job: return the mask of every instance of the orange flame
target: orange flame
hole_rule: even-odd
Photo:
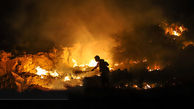
[[[72,59],[73,64],[74,63],[73,67],[94,67],[98,64],[97,63],[94,59],[90,60],[89,64],[84,64],[78,65],[76,60],[74,59]]]
[[[164,21],[162,25],[165,31],[166,36],[168,34],[174,36],[180,37],[183,33],[183,32],[189,30],[182,25],[181,26],[174,24],[169,25],[169,24],[165,22]]]
[[[36,68],[37,72],[35,73],[40,76],[42,77],[40,78],[44,78],[45,75],[49,75],[53,77],[58,77],[59,75],[56,71],[52,72],[53,71],[48,71],[44,69],[43,69],[39,66],[37,67]]]
[[[147,70],[150,72],[152,71],[156,71],[157,69],[157,71],[161,69],[159,65],[154,65],[153,67],[147,66]]]
[[[64,81],[70,81],[70,77],[68,76],[67,75],[64,79]]]
[[[188,46],[191,45],[189,46],[194,46],[194,42],[192,41],[185,41],[181,44],[183,44],[182,49],[184,49]]]
[[[41,76],[42,79],[43,77],[43,75],[48,75],[48,71],[47,71],[44,69],[40,68],[40,66],[39,66],[37,67],[36,68],[37,72],[35,73],[40,76]]]

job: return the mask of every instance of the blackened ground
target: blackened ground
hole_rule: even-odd
[[[132,72],[119,70],[112,72],[111,77],[111,84],[120,83],[127,80],[139,79],[143,79],[142,81],[148,80],[149,81],[168,81],[165,86],[146,90],[138,90],[131,88],[109,88],[105,89],[101,88],[100,83],[100,77],[96,76],[83,79],[84,85],[81,87],[76,87],[70,88],[65,91],[49,91],[37,86],[33,86],[27,90],[23,92],[19,93],[14,89],[0,90],[0,100],[17,100],[18,103],[21,100],[27,101],[28,100],[34,100],[33,102],[39,101],[45,100],[49,103],[42,103],[41,105],[52,107],[54,104],[52,103],[57,103],[54,108],[61,106],[66,106],[65,102],[70,103],[76,103],[76,105],[71,105],[71,107],[88,107],[94,108],[92,107],[97,107],[101,108],[100,104],[105,104],[107,109],[109,105],[114,106],[128,106],[128,108],[133,108],[131,107],[138,108],[138,107],[145,108],[173,108],[181,106],[185,108],[192,105],[191,103],[194,97],[193,91],[194,93],[194,82],[193,78],[194,78],[192,71],[184,72],[175,71],[170,68],[162,70],[163,71],[150,72],[140,71],[139,74],[140,78],[137,78],[136,74],[132,74]],[[169,84],[176,82],[174,86]]]
[[[192,105],[191,103],[193,100],[194,84],[192,83],[186,83],[181,85],[173,86],[169,87],[155,88],[148,90],[138,90],[130,88],[126,89],[118,89],[114,88],[104,89],[97,87],[78,87],[70,88],[69,90],[65,91],[44,91],[35,89],[31,89],[24,92],[20,93],[15,90],[1,90],[0,93],[0,99],[3,100],[25,100],[23,101],[29,100],[47,100],[48,104],[44,102],[42,103],[46,106],[53,106],[55,102],[56,103],[55,107],[62,106],[67,106],[65,105],[71,103],[75,103],[78,105],[71,105],[71,107],[89,107],[87,106],[94,107],[101,107],[101,104],[106,104],[107,107],[108,105],[115,106],[128,106],[129,108],[133,107],[140,108],[138,107],[145,108],[172,108],[179,107],[181,106],[185,108]],[[58,100],[56,101],[49,101],[51,100]],[[35,102],[37,101],[34,101],[31,103]]]
[[[173,108],[181,106],[185,107],[190,106],[193,98],[193,85],[189,85],[185,86],[178,86],[165,88],[161,88],[149,90],[141,91],[129,89],[107,89],[95,88],[83,89],[83,87],[76,87],[71,89],[67,91],[48,91],[34,90],[28,91],[21,93],[19,93],[13,90],[2,90],[0,93],[0,97],[1,99],[18,100],[63,100],[61,101],[55,101],[51,103],[61,103],[62,101],[66,102],[77,103],[77,106],[81,104],[86,106],[100,106],[101,104],[105,104],[114,106],[115,105],[119,106],[120,105],[125,105],[126,107],[126,103],[129,107],[137,107],[156,108],[154,107],[163,108],[168,108],[169,106]],[[62,104],[58,104],[57,106],[62,106],[66,105],[63,102]],[[45,106],[49,106],[52,104],[48,104]],[[71,106],[75,108],[75,105]],[[52,101],[47,101],[50,102]]]

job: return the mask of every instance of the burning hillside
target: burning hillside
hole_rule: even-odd
[[[88,67],[88,70],[91,66],[90,65],[94,65],[96,63],[89,63],[89,65],[78,66],[72,65],[71,64],[65,65],[65,63],[62,63],[57,61],[57,57],[53,56],[53,52],[47,53],[40,52],[36,54],[28,54],[21,56],[16,57],[12,59],[11,60],[12,55],[3,51],[1,51],[1,76],[5,75],[10,74],[14,77],[13,82],[15,79],[15,84],[16,84],[19,91],[25,90],[27,88],[32,85],[38,85],[45,88],[52,90],[64,90],[68,87],[73,87],[82,85],[82,79],[85,77],[89,77],[97,74],[99,73],[92,73],[86,74],[88,73],[82,74],[76,73],[77,69],[74,73],[73,71],[74,67],[78,67],[80,72],[84,72]],[[60,68],[56,67],[56,64],[63,64],[71,70],[63,71]],[[2,88],[6,88],[6,86],[2,86]]]
[[[99,76],[102,74],[96,71],[94,73],[90,70],[97,66],[97,62],[92,57],[97,53],[101,54],[101,56],[107,59],[106,61],[109,63],[109,68],[111,72],[115,72],[115,70],[120,69],[128,69],[129,71],[133,71],[139,69],[143,69],[148,71],[146,72],[152,72],[159,71],[166,68],[160,62],[154,61],[145,57],[141,58],[136,57],[136,59],[131,58],[127,58],[123,61],[119,62],[113,62],[112,56],[110,52],[102,52],[99,48],[99,51],[95,51],[88,46],[93,46],[92,42],[86,45],[77,43],[72,47],[64,47],[61,49],[54,49],[48,52],[39,52],[35,54],[24,54],[17,56],[15,56],[10,53],[1,50],[0,58],[1,56],[1,75],[11,75],[12,79],[13,79],[11,84],[16,86],[18,91],[21,92],[26,90],[30,87],[34,85],[44,88],[48,90],[66,90],[71,87],[83,86],[83,80],[88,77]],[[177,26],[172,24],[172,25],[165,24],[165,34],[180,36],[187,29],[183,26]],[[131,86],[127,83],[123,86],[128,87],[129,85],[131,88],[142,89],[150,89],[156,87],[156,83],[147,84],[146,82],[140,83],[142,87],[130,82]],[[192,42],[188,42],[184,41],[184,48],[188,46],[193,44]],[[113,87],[118,88],[118,86],[111,85]],[[177,34],[174,34],[173,30],[177,32]],[[7,88],[5,84],[2,88]],[[112,73],[108,76],[111,78]]]
[[[10,53],[4,52],[6,51],[1,51],[1,64],[1,76],[8,75],[12,75],[8,78],[12,79],[11,87],[13,88],[13,85],[20,92],[30,89],[28,87],[37,86],[45,88],[41,90],[66,90],[71,87],[82,86],[83,86],[83,82],[84,78],[96,76],[101,76],[100,72],[96,72],[96,71],[93,72],[90,70],[98,64],[92,59],[91,60],[88,64],[78,64],[77,61],[72,58],[72,62],[61,61],[65,58],[61,58],[64,56],[64,51],[62,52],[56,52],[56,49],[52,50],[54,51],[48,52],[40,52],[36,54],[26,54],[19,56],[16,57]],[[117,64],[119,63],[112,65],[110,65],[110,70],[114,72],[116,69],[121,68],[123,63]],[[160,67],[156,65],[152,66],[154,67],[146,67],[149,72],[157,70],[160,70]],[[152,87],[145,83],[144,84],[143,89],[155,88],[155,84]],[[129,65],[133,64],[137,64],[141,62],[137,61],[131,61],[133,60],[129,61]],[[7,85],[3,85],[4,81],[2,81],[1,84],[1,88],[8,88]],[[144,63],[148,61],[144,59],[141,63]],[[129,86],[132,88],[137,88],[133,85]],[[119,87],[113,85],[112,87],[118,88]],[[6,81],[9,82],[5,84],[7,84],[11,81]]]
[[[165,86],[166,82],[160,83],[160,82],[145,82],[145,80],[138,80],[139,77],[136,77],[137,80],[140,81],[139,83],[132,81],[122,81],[122,78],[119,81],[115,82],[114,72],[118,72],[122,73],[124,71],[125,72],[132,72],[133,75],[138,75],[141,76],[142,74],[138,74],[140,71],[141,73],[147,73],[149,72],[152,73],[153,72],[157,73],[165,70],[165,67],[170,65],[165,65],[164,62],[161,62],[147,55],[141,57],[141,55],[136,57],[137,56],[126,57],[121,59],[115,59],[115,57],[113,56],[113,54],[111,53],[111,49],[115,49],[110,47],[109,49],[108,47],[104,47],[104,49],[100,49],[101,46],[96,47],[96,49],[94,49],[92,47],[95,47],[98,41],[88,42],[86,45],[85,43],[77,43],[73,45],[72,47],[62,47],[62,49],[53,49],[47,52],[39,52],[34,54],[30,54],[23,53],[24,54],[14,55],[12,53],[3,51],[1,51],[0,58],[1,59],[0,64],[1,64],[1,68],[0,69],[2,78],[4,75],[10,75],[7,78],[13,79],[11,80],[12,82],[9,81],[10,82],[12,88],[15,87],[20,92],[27,90],[31,87],[38,86],[39,88],[45,88],[41,90],[66,90],[72,87],[77,87],[77,86],[85,87],[84,85],[84,80],[89,77],[101,76],[101,72],[98,71],[91,71],[98,63],[93,58],[94,58],[95,54],[100,54],[101,56],[106,59],[105,61],[107,61],[109,63],[109,69],[111,71],[109,75],[109,78],[111,78],[112,83],[111,83],[111,87],[116,88],[134,88],[138,90],[143,89],[147,90],[148,89]],[[186,27],[183,26],[178,26],[174,24],[169,25],[169,24],[163,23],[163,27],[165,33],[165,35],[173,35],[174,36],[180,37],[183,34],[184,31],[188,30]],[[182,43],[183,44],[183,50],[186,47],[190,45],[193,45],[192,41],[184,41]],[[2,88],[7,88],[7,85],[1,85]],[[103,45],[109,45],[109,43],[102,43],[102,47]],[[117,42],[118,46],[120,46],[121,42]],[[176,84],[174,82],[169,84]],[[120,72],[120,69],[123,70],[122,72]],[[1,84],[3,84],[4,78]],[[114,40],[112,42],[116,43]]]

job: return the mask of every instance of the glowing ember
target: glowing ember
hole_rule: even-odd
[[[138,84],[132,84],[130,85],[130,83],[120,84],[120,85],[118,85],[115,88],[133,88],[137,90],[148,90],[149,89],[155,88],[160,86],[156,86],[157,84],[156,83],[149,83],[149,84],[147,82],[144,82],[142,83],[142,87],[139,87]],[[159,85],[159,84],[158,85]]]
[[[148,84],[147,83],[144,87],[145,91],[147,89],[153,88]]]
[[[152,67],[148,66],[147,69],[149,72],[153,71],[157,71],[161,69],[159,65],[155,65]]]
[[[146,89],[144,90],[155,88],[157,84],[155,83],[148,83],[144,82],[143,85],[142,89]]]
[[[97,74],[97,76],[102,76],[99,74]]]
[[[130,87],[137,89],[138,90],[142,89],[137,85],[135,84]]]
[[[133,85],[132,87],[137,88],[138,86],[137,85]]]
[[[194,42],[192,41],[185,41],[181,44],[183,44],[182,49],[184,49],[188,46],[194,46]]]
[[[147,62],[148,61],[145,57],[142,61],[143,62]]]
[[[130,85],[126,84],[125,83],[125,87],[128,87]]]
[[[129,63],[132,64],[137,64],[141,61],[137,60],[130,60]]]

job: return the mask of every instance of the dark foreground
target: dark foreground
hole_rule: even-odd
[[[56,106],[63,106],[68,103],[78,103],[78,105],[72,105],[72,107],[76,107],[81,104],[83,105],[90,106],[98,106],[102,104],[109,104],[113,106],[115,105],[120,106],[118,105],[123,105],[131,107],[137,107],[156,108],[154,107],[161,108],[165,108],[172,107],[172,108],[181,106],[184,107],[192,106],[193,97],[193,85],[189,84],[191,85],[183,85],[171,87],[162,88],[158,88],[146,90],[126,89],[116,89],[111,88],[107,89],[97,88],[90,88],[78,87],[72,88],[66,91],[48,91],[34,90],[36,89],[26,91],[21,93],[16,92],[18,91],[10,90],[1,90],[0,95],[1,100],[14,100],[14,102],[19,103],[23,102],[19,100],[24,100],[24,102],[28,102],[27,100],[30,100],[30,103],[38,102],[34,100],[38,100],[39,103],[43,102],[42,105],[47,106],[53,105],[57,102]],[[44,100],[48,100],[45,103]]]
[[[155,76],[149,76],[149,73],[143,76],[145,80],[158,80],[161,78],[166,81],[172,81],[172,82],[167,82],[164,87],[156,87],[151,89],[145,90],[139,90],[132,88],[110,88],[104,89],[99,87],[98,83],[99,81],[99,77],[93,77],[84,79],[84,86],[80,87],[74,87],[64,91],[50,91],[37,88],[33,88],[34,86],[23,92],[19,93],[15,89],[7,90],[0,90],[0,99],[5,100],[10,104],[8,100],[12,100],[19,107],[23,106],[24,102],[28,103],[29,107],[38,108],[33,104],[37,103],[43,107],[50,107],[55,109],[59,107],[66,107],[68,103],[72,107],[77,107],[79,108],[84,107],[88,107],[93,108],[97,107],[101,108],[105,103],[106,107],[104,108],[109,108],[109,105],[114,106],[126,106],[131,109],[132,107],[136,108],[140,107],[141,108],[153,108],[155,109],[160,108],[164,108],[164,109],[168,108],[175,109],[175,107],[180,107],[184,109],[188,107],[194,105],[192,104],[194,97],[194,83],[193,78],[194,76],[190,75],[186,77],[176,75],[177,79],[173,81],[168,79],[172,77],[164,76],[169,74],[168,73],[162,72],[154,72],[157,74],[156,78],[152,78]],[[118,80],[132,80],[133,78],[127,73],[119,72],[117,76],[112,75],[112,82],[119,83],[116,81],[118,77]],[[173,85],[175,86],[169,85],[168,85],[175,81],[177,84],[180,80],[182,84]],[[75,103],[77,105],[71,105],[71,103]],[[124,75],[123,77],[118,75]]]

